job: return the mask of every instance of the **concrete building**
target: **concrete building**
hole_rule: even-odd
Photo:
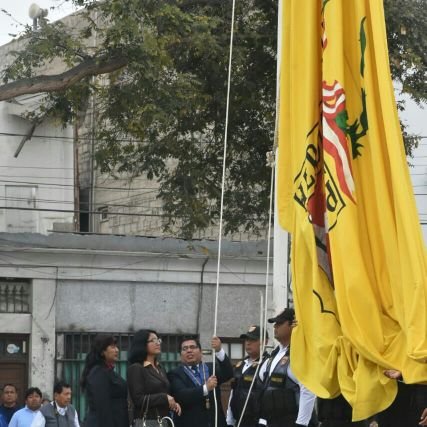
[[[414,191],[417,206],[425,244],[427,245],[427,137],[422,139],[420,145],[415,151],[413,159],[410,159],[411,166],[410,170]]]
[[[0,103],[0,149],[2,153],[2,159],[0,163],[0,230],[8,232],[25,232],[46,233],[52,229],[74,230],[74,176],[73,137],[71,128],[63,128],[54,124],[52,120],[46,120],[33,129],[30,121],[24,118],[28,112],[38,108],[39,102],[38,97],[26,96],[13,101]]]
[[[203,348],[207,348],[214,329],[214,311],[217,258],[217,241],[183,241],[171,239],[107,236],[84,236],[67,233],[49,235],[0,233],[0,368],[0,384],[7,380],[17,383],[21,391],[28,385],[37,386],[51,395],[55,377],[62,377],[72,382],[76,393],[75,403],[79,404],[78,381],[84,357],[88,350],[91,338],[98,332],[114,332],[120,339],[122,360],[126,361],[126,354],[132,333],[141,328],[152,328],[165,338],[163,349],[167,366],[178,360],[178,341],[183,335],[200,336]],[[243,356],[243,348],[239,336],[248,325],[260,322],[260,294],[266,288],[266,242],[224,242],[222,250],[217,333],[224,339],[227,351],[235,360]]]

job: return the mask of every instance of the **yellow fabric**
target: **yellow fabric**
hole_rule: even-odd
[[[396,393],[396,383],[383,375],[383,369],[390,368],[401,370],[406,382],[427,382],[427,255],[420,228],[402,142],[389,69],[382,0],[285,0],[282,5],[282,21],[280,62],[278,188],[277,199],[280,224],[292,234],[291,258],[294,298],[298,325],[292,336],[292,369],[301,382],[320,397],[334,397],[341,392],[353,407],[353,420],[361,420],[391,405]]]

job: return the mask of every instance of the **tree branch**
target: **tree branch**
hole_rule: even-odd
[[[55,92],[64,90],[68,88],[86,77],[109,73],[124,67],[128,64],[128,58],[124,56],[114,56],[116,57],[89,58],[71,69],[56,75],[42,75],[30,78],[22,79],[0,86],[0,101],[8,100],[21,95],[45,92]]]

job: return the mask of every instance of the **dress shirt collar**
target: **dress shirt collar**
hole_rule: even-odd
[[[41,409],[39,408],[34,411],[31,409],[27,407],[29,406],[25,405],[24,409],[27,411],[36,413],[37,412]]]
[[[67,411],[67,407],[63,407],[59,406],[57,402],[55,401],[54,400],[51,404],[55,407],[58,413],[62,416],[64,416],[65,415]]]
[[[285,346],[280,343],[279,344],[279,350],[280,354],[282,352],[286,352],[288,350],[289,346],[290,345],[287,345]]]

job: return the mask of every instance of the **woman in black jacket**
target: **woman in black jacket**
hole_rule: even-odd
[[[114,336],[101,334],[95,337],[91,350],[87,355],[81,381],[82,390],[86,393],[89,410],[85,422],[85,427],[129,427],[127,400],[127,385],[125,380],[118,374],[114,370],[114,364],[118,361],[119,351]]]
[[[140,330],[135,334],[129,354],[129,361],[130,365],[128,369],[127,376],[129,395],[134,408],[133,413],[134,418],[142,418],[145,412],[147,420],[155,420],[159,417],[163,417],[168,416],[170,410],[180,415],[181,409],[179,405],[169,393],[170,385],[164,368],[160,365],[158,360],[161,350],[161,340],[153,330]]]

